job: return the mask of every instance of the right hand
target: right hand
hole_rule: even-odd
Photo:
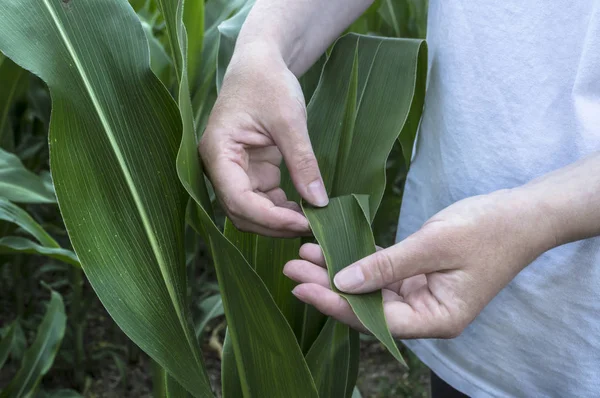
[[[309,230],[309,225],[298,204],[288,200],[280,185],[280,164],[283,157],[296,189],[305,200],[316,206],[324,206],[329,202],[308,134],[305,102],[298,80],[288,68],[276,49],[260,44],[253,44],[236,50],[226,72],[220,92],[199,145],[199,151],[211,182],[227,215],[238,229],[275,237],[290,237],[307,234]]]

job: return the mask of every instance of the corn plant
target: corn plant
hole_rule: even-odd
[[[358,369],[358,333],[300,303],[290,293],[294,284],[280,273],[285,262],[296,257],[302,239],[276,239],[240,232],[226,219],[222,226],[196,148],[232,52],[237,33],[253,2],[241,0],[184,1],[180,0],[133,1],[111,0],[0,0],[0,50],[17,64],[41,78],[48,86],[52,99],[49,141],[52,177],[61,213],[76,254],[69,258],[79,264],[104,306],[121,329],[159,365],[161,377],[160,396],[213,396],[190,310],[186,264],[185,227],[190,224],[209,249],[215,266],[227,326],[222,365],[222,391],[224,397],[353,397]],[[398,141],[405,160],[409,160],[424,98],[426,47],[423,41],[350,34],[340,38],[330,50],[301,80],[308,103],[308,127],[331,202],[325,209],[304,208],[316,238],[322,246],[331,274],[375,250],[371,227],[384,193],[386,159]],[[366,328],[402,363],[402,357],[385,323],[380,292],[361,296],[344,295]],[[353,30],[391,29],[394,35],[402,34],[393,2],[377,2]],[[289,198],[300,200],[285,169],[281,183]],[[38,252],[50,250],[41,238],[19,224],[38,239]]]

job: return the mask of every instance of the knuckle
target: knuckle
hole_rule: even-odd
[[[318,169],[318,163],[312,151],[304,149],[296,150],[296,154],[295,165],[296,169],[300,174],[305,176],[309,176],[315,173]]]
[[[395,269],[393,261],[391,257],[387,251],[383,250],[375,253],[373,255],[374,260],[372,264],[372,272],[373,276],[380,281],[387,282],[395,281],[396,276],[395,273]]]
[[[234,221],[234,219],[240,219],[242,216],[242,211],[239,206],[237,202],[229,196],[224,196],[222,199],[222,203],[225,211],[228,216]],[[234,224],[235,226],[235,221]]]

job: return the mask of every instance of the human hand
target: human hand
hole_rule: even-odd
[[[305,200],[316,206],[324,206],[329,202],[307,131],[305,102],[298,80],[288,68],[277,50],[262,44],[253,44],[236,51],[228,67],[221,90],[210,117],[199,148],[206,170],[227,215],[239,229],[270,236],[289,237],[309,233],[309,226],[297,203],[289,201],[280,186],[280,164],[283,156],[296,189]]]
[[[450,338],[458,336],[502,288],[539,255],[557,244],[552,221],[529,198],[526,191],[515,189],[469,198],[458,202],[441,211],[424,224],[420,230],[392,247],[381,250],[347,267],[335,276],[334,281],[339,290],[349,293],[362,293],[382,289],[386,320],[393,335],[398,338]],[[360,330],[365,330],[354,314],[346,300],[331,290],[322,252],[318,245],[306,244],[299,249],[302,260],[292,260],[285,265],[284,274],[300,283],[292,292],[301,300],[312,305],[323,313]]]

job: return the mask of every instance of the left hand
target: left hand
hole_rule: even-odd
[[[458,336],[492,299],[505,286],[525,267],[542,253],[556,245],[556,238],[551,220],[537,203],[533,203],[524,189],[500,191],[459,201],[438,213],[425,223],[419,231],[391,247],[377,252],[347,267],[335,276],[334,281],[339,290],[349,293],[363,293],[382,289],[385,315],[390,330],[396,338],[452,338]],[[300,283],[293,291],[295,296],[326,314],[359,330],[365,330],[354,314],[347,301],[331,290],[322,252],[317,244],[305,244],[300,250],[301,260],[291,260],[284,268],[284,274]]]

